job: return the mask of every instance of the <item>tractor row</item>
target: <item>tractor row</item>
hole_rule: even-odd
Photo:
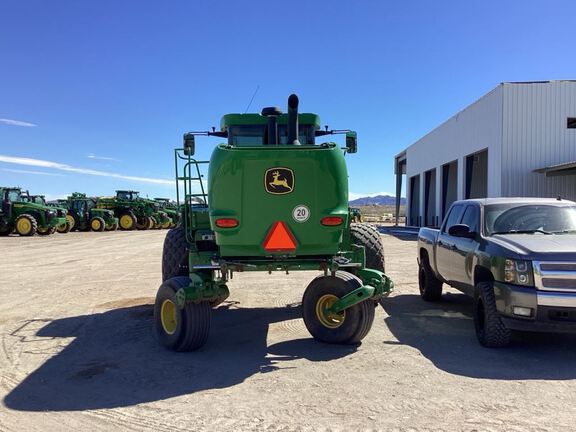
[[[64,199],[47,202],[44,195],[32,195],[18,187],[0,187],[0,198],[2,202],[0,210],[0,236],[6,236],[14,232],[22,236],[31,236],[35,234],[48,235],[56,232],[67,233],[73,230],[82,231],[113,231],[119,228],[123,230],[174,228],[179,221],[179,208],[168,199],[164,198],[148,199],[140,198],[138,192],[119,190],[114,197],[89,197],[85,194],[76,192]]]

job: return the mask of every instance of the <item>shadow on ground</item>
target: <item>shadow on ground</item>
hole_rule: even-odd
[[[385,300],[382,304],[388,315],[385,321],[391,331],[399,342],[392,342],[411,346],[417,349],[438,368],[452,374],[476,378],[515,380],[535,379],[542,380],[564,380],[576,378],[576,335],[533,333],[515,333],[511,344],[508,348],[490,349],[480,346],[476,339],[472,317],[472,300],[463,294],[443,294],[443,301],[436,303],[423,302],[419,295],[399,295]]]
[[[117,407],[164,399],[208,389],[223,388],[233,386],[258,373],[268,373],[283,367],[292,367],[285,361],[304,358],[313,361],[325,361],[345,356],[354,352],[356,347],[321,344],[310,338],[286,341],[267,347],[268,324],[300,317],[300,307],[262,308],[249,309],[221,307],[213,311],[212,331],[208,344],[199,351],[188,353],[169,352],[160,347],[152,335],[152,305],[141,305],[108,311],[103,313],[55,320],[43,327],[35,336],[46,337],[71,337],[75,338],[64,350],[56,354],[30,375],[5,397],[4,402],[11,409],[29,411],[45,411],[80,410]]]

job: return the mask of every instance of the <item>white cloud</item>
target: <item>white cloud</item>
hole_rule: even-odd
[[[370,197],[381,196],[390,196],[394,197],[395,195],[394,193],[390,192],[385,192],[365,193],[361,193],[349,192],[349,200],[354,200],[360,198]]]
[[[38,125],[31,123],[17,120],[7,119],[0,118],[0,124],[4,124],[8,125],[26,127],[35,127]]]
[[[103,156],[98,156],[94,154],[91,153],[86,156],[90,159],[100,160],[111,161],[120,162],[120,160],[116,158]]]
[[[0,162],[21,165],[39,167],[53,169],[62,171],[88,175],[116,178],[137,182],[170,186],[174,186],[174,181],[172,180],[156,178],[133,176],[96,170],[75,167],[65,164],[49,161],[30,158],[16,157],[0,155]]]
[[[59,199],[66,199],[72,193],[62,193],[58,194],[46,194],[45,197],[46,201],[55,201]]]
[[[41,171],[27,170],[5,168],[1,170],[8,172],[18,173],[29,174],[38,175],[57,176],[63,176],[63,174],[57,173],[50,173]]]

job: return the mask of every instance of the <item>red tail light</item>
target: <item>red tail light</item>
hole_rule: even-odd
[[[325,226],[337,226],[342,224],[344,219],[340,217],[330,216],[329,217],[325,217],[321,219],[321,224]]]
[[[239,224],[238,220],[234,218],[219,218],[221,219],[216,219],[215,223],[217,227],[224,228],[233,228],[238,226]]]

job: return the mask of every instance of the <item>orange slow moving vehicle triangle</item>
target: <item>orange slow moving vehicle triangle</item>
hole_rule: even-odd
[[[278,221],[271,228],[264,242],[263,247],[268,251],[284,252],[285,251],[294,251],[296,248],[296,241],[289,229],[283,221]]]

